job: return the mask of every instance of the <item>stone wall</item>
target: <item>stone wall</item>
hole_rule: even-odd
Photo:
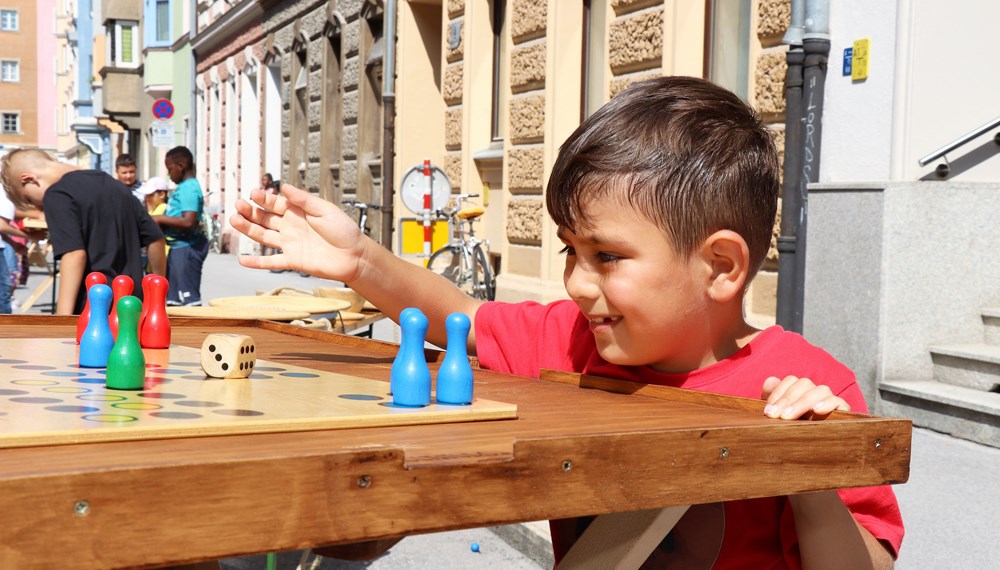
[[[445,113],[445,151],[442,168],[451,183],[453,193],[462,193],[462,178],[463,148],[462,144],[464,113],[464,79],[465,35],[465,0],[448,0],[447,5],[448,24],[443,29],[450,30],[453,26],[459,28],[459,43],[453,48],[449,43],[448,33],[443,34],[444,50],[446,60],[442,88],[444,100],[447,106]]]
[[[510,5],[510,29],[512,44],[509,81],[512,95],[509,104],[508,140],[506,158],[506,169],[508,173],[508,188],[514,196],[507,202],[505,231],[509,243],[537,247],[541,246],[542,219],[544,215],[543,191],[544,173],[542,141],[544,141],[546,100],[545,77],[547,50],[546,34],[548,11],[548,0],[514,0]],[[528,264],[511,263],[511,271],[521,268],[521,272],[535,277],[539,269]]]
[[[304,124],[306,145],[301,160],[306,163],[301,184],[311,192],[320,192],[322,165],[336,174],[329,178],[335,186],[329,195],[338,201],[345,195],[356,195],[360,201],[374,201],[378,183],[360,175],[358,171],[370,168],[368,164],[358,164],[360,139],[363,129],[358,121],[380,120],[381,109],[365,112],[361,86],[365,73],[361,42],[363,21],[361,0],[343,0],[333,3],[317,0],[285,1],[265,15],[263,44],[270,46],[270,57],[281,63],[282,124],[286,134],[282,146],[282,179],[290,179],[290,173],[298,166],[291,164],[289,148],[300,134],[291,132],[296,77],[292,77],[293,58],[305,54],[307,80]],[[338,93],[324,93],[325,54],[331,41],[340,42],[340,89]],[[324,117],[323,97],[340,97],[341,124],[333,124]],[[337,137],[339,156],[321,157],[324,129],[332,129],[330,136]]]
[[[784,83],[787,68],[786,61],[787,47],[781,43],[790,22],[790,0],[756,0],[756,19],[753,23],[756,36],[760,49],[751,65],[753,82],[750,102],[775,134],[775,143],[782,161],[784,156],[785,112]],[[768,324],[773,322],[776,304],[776,290],[778,261],[777,238],[779,234],[781,205],[779,200],[778,213],[773,228],[771,246],[760,272],[754,282],[749,295],[749,311],[764,319],[758,324]]]

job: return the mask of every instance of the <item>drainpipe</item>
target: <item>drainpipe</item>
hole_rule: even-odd
[[[397,4],[395,0],[385,0],[384,32],[383,89],[382,97],[384,117],[383,122],[384,133],[383,137],[382,170],[383,177],[381,215],[381,244],[391,251],[394,213],[394,167],[395,97],[394,89]]]
[[[794,300],[797,285],[795,272],[798,235],[802,201],[799,195],[799,178],[801,167],[801,139],[802,77],[804,21],[804,0],[791,0],[791,22],[782,42],[790,47],[786,55],[787,67],[785,89],[786,109],[781,219],[779,236],[777,240],[778,268],[776,323],[787,330],[801,331],[801,308],[796,311]]]
[[[818,181],[822,131],[821,126],[827,66],[830,48],[828,0],[804,0],[804,32],[802,46],[802,74],[801,95],[795,117],[790,110],[785,123],[797,122],[793,135],[799,140],[794,147],[786,143],[786,173],[790,154],[796,171],[791,181],[786,178],[784,200],[791,198],[792,204],[783,203],[782,236],[778,245],[787,251],[794,247],[794,252],[782,267],[779,261],[779,311],[782,327],[801,333],[803,329],[806,247],[808,211],[808,184]],[[781,283],[783,269],[786,276],[791,272],[791,283]]]
[[[803,149],[799,190],[802,201],[799,229],[797,236],[796,275],[797,286],[794,299],[799,315],[796,332],[802,332],[803,324],[802,314],[804,305],[808,210],[808,184],[819,181],[819,173],[825,84],[830,48],[829,21],[829,0],[806,0],[806,13],[804,42],[802,131]]]

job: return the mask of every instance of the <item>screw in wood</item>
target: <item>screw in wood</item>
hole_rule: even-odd
[[[89,514],[90,506],[88,501],[84,500],[79,500],[74,505],[74,513],[78,516],[86,516]]]
[[[572,466],[572,461],[567,459],[563,461],[562,465],[562,469],[564,472],[568,472],[572,470],[573,464]]]
[[[371,477],[367,475],[363,475],[358,478],[357,483],[360,488],[368,488],[371,484]]]
[[[729,452],[728,448],[723,447],[720,451],[720,458],[724,459],[728,457],[729,456]]]

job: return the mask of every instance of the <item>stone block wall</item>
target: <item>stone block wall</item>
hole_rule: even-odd
[[[442,93],[446,105],[445,118],[445,153],[441,167],[451,183],[453,193],[462,193],[463,133],[464,108],[465,6],[464,0],[447,0],[447,12],[448,22],[445,26],[446,33],[443,34],[444,50],[446,62],[443,72]],[[459,44],[453,48],[449,45],[447,30],[454,26],[459,28]]]
[[[785,111],[784,82],[787,68],[786,59],[787,47],[781,43],[790,22],[790,0],[756,0],[756,19],[753,23],[755,34],[760,46],[755,60],[751,62],[752,78],[751,103],[775,134],[775,143],[782,161],[784,156],[784,133]],[[778,215],[773,226],[771,247],[751,290],[749,311],[772,318],[776,304],[776,280],[778,264],[777,238],[779,234],[781,205],[779,200]]]
[[[358,146],[360,107],[360,87],[364,71],[359,47],[362,22],[361,14],[362,0],[342,0],[331,9],[328,3],[312,1],[284,2],[264,15],[262,46],[270,43],[272,56],[279,58],[281,66],[282,122],[285,138],[282,145],[282,179],[287,179],[290,171],[298,166],[290,163],[289,146],[296,133],[291,133],[292,106],[295,97],[293,85],[297,78],[292,76],[292,61],[297,55],[292,45],[304,52],[307,76],[306,127],[306,149],[302,158],[306,163],[303,185],[311,192],[320,192],[322,138],[324,129],[333,129],[339,140],[339,157],[326,157],[325,161],[337,169],[335,197],[358,193]],[[340,90],[341,112],[341,124],[333,125],[324,116],[324,88],[324,62],[329,33],[339,37],[341,55]]]
[[[608,15],[612,19],[609,25],[607,42],[608,48],[608,59],[612,73],[610,80],[610,94],[612,98],[631,83],[663,75],[662,62],[663,46],[665,39],[663,35],[663,21],[664,7],[662,1],[639,0],[612,0],[611,5],[613,12]]]
[[[542,243],[542,219],[544,215],[543,187],[544,181],[543,150],[546,100],[545,77],[547,50],[546,32],[549,0],[514,0],[510,5],[510,29],[512,45],[510,56],[510,85],[512,96],[509,103],[508,143],[506,157],[506,169],[508,173],[508,188],[513,195],[506,205],[506,235],[509,243],[539,248]],[[535,276],[539,268],[526,264],[510,263],[513,272],[519,267]]]

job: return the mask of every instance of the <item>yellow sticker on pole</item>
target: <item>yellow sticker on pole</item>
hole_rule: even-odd
[[[870,39],[865,38],[854,41],[853,45],[852,64],[851,76],[854,81],[867,79],[868,75],[869,59]]]

